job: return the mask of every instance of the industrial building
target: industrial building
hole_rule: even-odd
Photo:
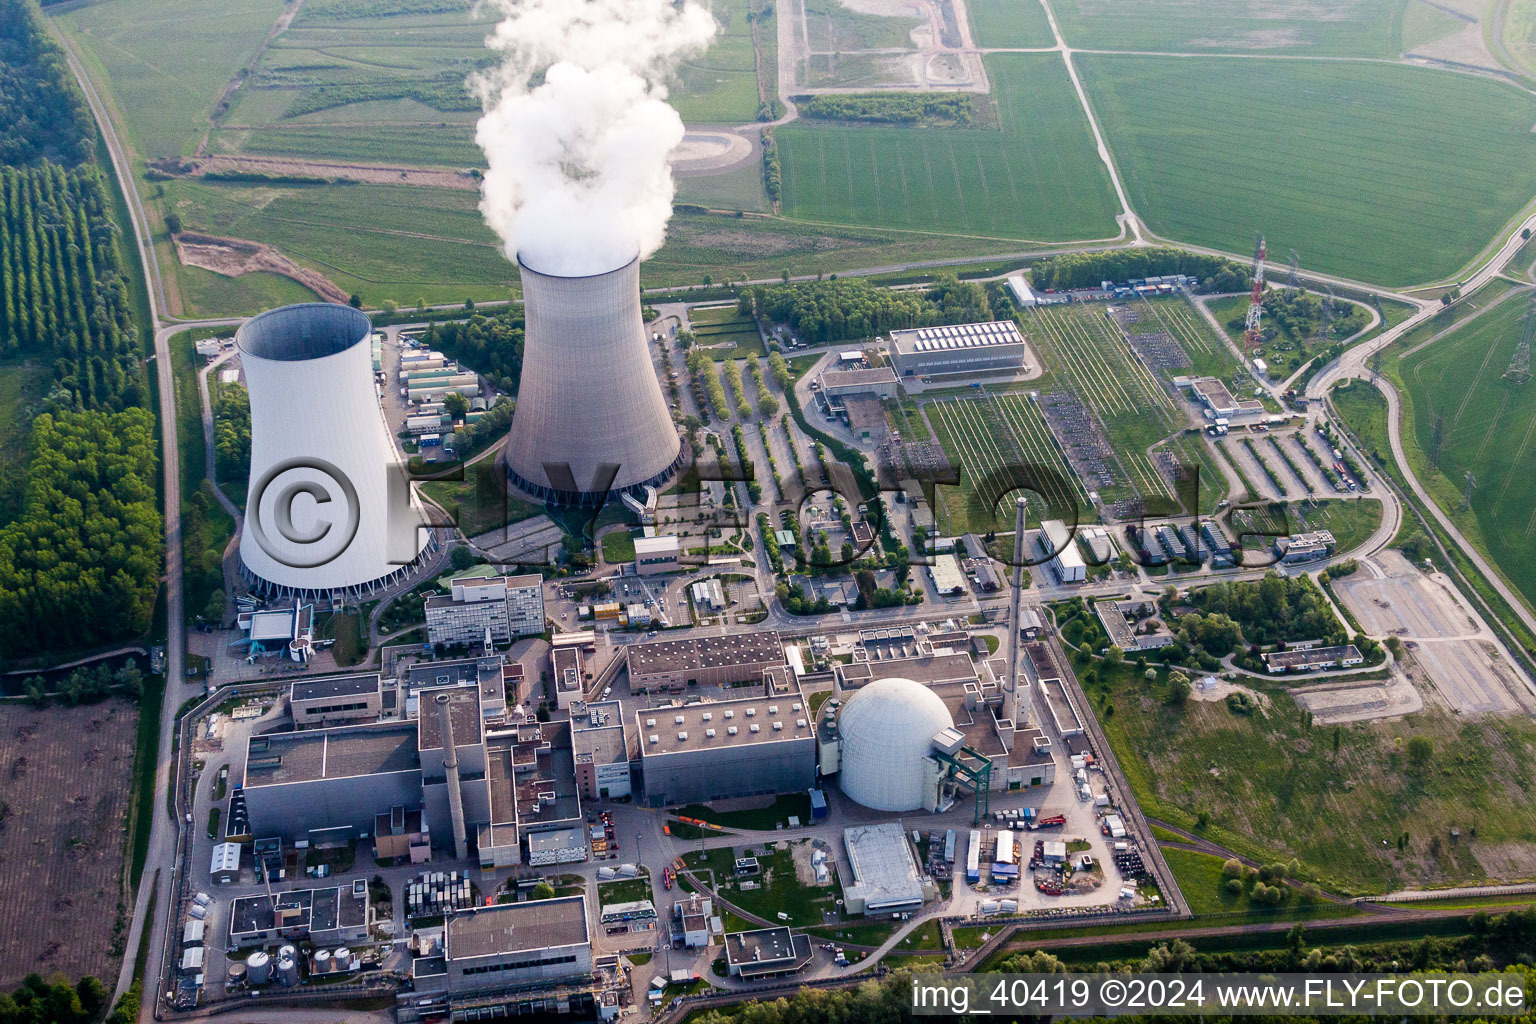
[[[625,655],[631,691],[638,693],[658,691],[679,692],[691,685],[727,685],[759,682],[764,670],[786,664],[783,646],[778,631],[768,630],[716,636],[654,641],[631,645]]]
[[[1097,565],[1106,565],[1115,557],[1116,549],[1109,531],[1101,526],[1082,527],[1078,532],[1078,537],[1087,553],[1092,564]]]
[[[728,933],[725,937],[725,955],[728,973],[750,981],[762,980],[798,972],[810,963],[814,956],[810,939],[802,934],[795,934],[787,927],[773,927],[740,932]]]
[[[827,369],[817,379],[818,387],[816,391],[820,404],[827,414],[836,414],[844,411],[844,400],[849,397],[867,396],[879,399],[889,399],[896,395],[899,382],[895,372],[889,366],[869,369]]]
[[[676,570],[680,567],[681,543],[677,536],[665,536],[643,537],[636,538],[634,542],[637,574],[648,575],[668,572]]]
[[[1193,394],[1206,407],[1206,417],[1214,419],[1233,419],[1264,414],[1264,407],[1259,400],[1238,400],[1223,382],[1213,377],[1200,377],[1189,383]]]
[[[567,645],[551,649],[550,659],[552,678],[555,689],[557,707],[567,709],[585,697],[584,660],[581,647],[574,645]]]
[[[246,661],[253,663],[258,658],[286,655],[294,662],[305,663],[314,655],[313,631],[314,605],[294,597],[290,607],[269,609],[240,613],[237,618],[237,626],[245,635],[230,643],[229,648],[246,647]]]
[[[588,704],[576,703],[571,706],[572,741],[577,787],[582,797],[589,800],[622,798],[632,795],[631,762],[633,757],[620,702],[611,700],[593,702]]]
[[[1138,629],[1131,625],[1135,620],[1156,611],[1155,605],[1148,601],[1104,599],[1093,603],[1094,612],[1109,638],[1110,643],[1128,653],[1152,650],[1170,646],[1175,642],[1175,637],[1159,622],[1148,622],[1148,628]]]
[[[383,687],[381,677],[377,672],[345,675],[316,677],[295,681],[290,687],[290,714],[296,726],[303,728],[330,726],[350,722],[373,722],[379,719],[383,710]]]
[[[929,568],[929,573],[936,590],[943,595],[965,594],[965,577],[955,556],[951,554],[942,554],[935,557],[933,563]]]
[[[891,361],[900,377],[1003,371],[1018,372],[1028,369],[1029,345],[1017,324],[1010,321],[939,326],[891,331],[890,347]]]
[[[230,903],[229,946],[238,949],[267,944],[282,939],[311,941],[320,946],[367,942],[371,915],[366,884],[360,893],[355,885],[347,884],[328,888],[291,890],[277,893],[238,897]]]
[[[1274,544],[1274,550],[1284,563],[1295,563],[1315,560],[1328,556],[1335,544],[1334,534],[1327,530],[1318,530],[1277,538]]]
[[[683,457],[682,444],[653,366],[641,314],[638,257],[614,271],[580,278],[543,274],[519,257],[526,321],[523,361],[517,405],[504,455],[511,484],[530,495],[559,504],[600,505],[615,491],[642,492],[671,478]]]
[[[242,792],[256,833],[288,840],[342,840],[375,831],[388,815],[391,834],[379,843],[415,860],[425,856],[420,846],[432,841],[465,860],[474,844],[483,867],[502,867],[522,861],[522,848],[530,835],[580,825],[581,813],[569,723],[528,721],[506,728],[492,729],[484,712],[482,692],[500,692],[499,658],[429,667],[446,669],[427,678],[443,684],[406,691],[407,720],[257,735],[248,740]],[[478,686],[480,662],[494,663],[496,680]]]
[[[239,550],[241,572],[255,591],[268,595],[326,597],[341,594],[359,597],[377,592],[413,572],[423,552],[435,542],[378,403],[370,357],[371,324],[367,316],[349,306],[311,302],[272,310],[245,322],[235,335],[250,396],[251,452],[248,497]]]
[[[429,642],[435,645],[463,645],[484,643],[488,639],[494,643],[504,643],[520,636],[542,633],[545,625],[542,577],[537,573],[516,576],[466,577],[452,580],[450,594],[430,596],[424,603]]]
[[[852,827],[844,830],[844,844],[853,875],[852,881],[843,886],[844,903],[847,913],[873,916],[914,912],[921,909],[924,903],[938,896],[934,879],[921,873],[913,850],[900,823],[884,822],[877,824]]]
[[[650,806],[670,806],[747,796],[804,791],[815,787],[817,746],[808,711],[797,688],[789,696],[760,696],[634,711],[634,719],[645,798]]]
[[[585,896],[576,896],[474,908],[450,914],[446,920],[443,963],[447,990],[455,995],[545,986],[559,981],[588,977],[593,972]]]
[[[1040,554],[1049,559],[1049,565],[1058,582],[1064,584],[1086,582],[1086,564],[1073,541],[1072,535],[1061,520],[1047,520],[1042,522],[1041,528],[1036,535],[1036,543]]]

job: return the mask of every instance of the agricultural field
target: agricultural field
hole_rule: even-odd
[[[1487,551],[1509,581],[1529,599],[1536,602],[1536,480],[1528,469],[1536,455],[1536,385],[1528,377],[1522,382],[1505,377],[1521,338],[1530,338],[1532,328],[1524,319],[1531,306],[1524,296],[1516,295],[1460,326],[1442,339],[1401,358],[1395,370],[1403,385],[1405,441],[1413,441],[1421,457],[1414,460],[1428,488],[1447,511],[1457,517],[1468,471],[1474,478],[1470,513]]]
[[[1442,710],[1428,710],[1397,720],[1329,728],[1313,725],[1281,684],[1261,681],[1258,713],[1237,715],[1223,702],[1192,700],[1182,707],[1164,703],[1133,671],[1099,665],[1099,679],[1089,684],[1090,699],[1101,709],[1112,702],[1115,712],[1100,717],[1145,813],[1190,828],[1202,811],[1211,817],[1203,835],[1236,851],[1266,862],[1294,858],[1326,888],[1343,892],[1379,892],[1401,887],[1528,877],[1536,866],[1536,809],[1526,795],[1536,780],[1536,726],[1522,717],[1463,719]],[[1413,768],[1405,754],[1407,740],[1419,734],[1432,740],[1435,758],[1428,768]],[[1452,844],[1449,828],[1460,827],[1463,839]],[[1395,841],[1406,832],[1408,841],[1400,852]]]
[[[1076,48],[1192,52],[1242,52],[1397,58],[1403,49],[1401,36],[1404,0],[1342,0],[1329,4],[1325,16],[1310,0],[1244,0],[1215,6],[1171,0],[1052,0],[1052,6],[1066,41]]]
[[[967,0],[966,5],[976,46],[986,48],[1013,48],[1048,47],[1055,44],[1043,7],[1033,0],[1022,2],[1015,0]]]
[[[282,0],[223,0],[192,6],[178,0],[104,0],[72,8],[55,16],[56,24],[83,53],[84,61],[100,91],[110,99],[127,142],[146,160],[189,155],[209,128],[209,119],[230,81],[256,56],[285,6]]]
[[[1536,0],[1513,0],[1504,11],[1503,42],[1505,48],[1526,74],[1536,76]]]
[[[759,90],[750,16],[766,7],[772,10],[773,4],[767,0],[708,0],[707,4],[719,27],[713,42],[704,53],[686,60],[680,68],[669,99],[687,123],[708,124],[745,124],[756,120],[759,108]],[[772,13],[760,20],[759,31],[766,39],[775,40],[777,28]],[[765,95],[774,96],[777,89],[769,88]]]
[[[1417,67],[1369,63],[1208,59],[1195,61],[1143,56],[1083,54],[1078,66],[1134,205],[1158,235],[1242,254],[1252,251],[1256,232],[1265,232],[1271,254],[1296,248],[1308,267],[1392,286],[1430,281],[1456,274],[1536,193],[1536,97],[1488,79]],[[1250,101],[1253,95],[1285,97],[1285,117]]]
[[[1114,204],[1106,172],[1096,154],[1086,120],[1074,96],[1061,61],[1056,55],[998,54],[987,58],[1002,131],[836,125],[790,124],[776,131],[783,165],[783,213],[787,218],[811,222],[904,228],[945,234],[1051,241],[1115,236]]]
[[[17,703],[0,704],[0,735],[5,738],[4,764],[0,766],[0,860],[8,866],[0,902],[0,989],[10,990],[27,974],[61,972],[71,978],[89,974],[110,982],[122,951],[116,948],[131,787],[124,781],[133,778],[138,711],[134,704],[114,699],[91,705],[39,709]]]

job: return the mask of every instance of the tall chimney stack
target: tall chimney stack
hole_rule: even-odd
[[[1012,585],[1009,620],[1008,663],[1004,677],[1004,716],[1013,722],[1016,728],[1022,727],[1031,714],[1031,702],[1027,694],[1021,709],[1018,690],[1018,644],[1020,629],[1020,612],[1023,583],[1023,567],[1025,559],[1026,498],[1018,497],[1016,504],[1015,533]]]
[[[446,774],[456,857],[459,861],[468,858],[467,838],[460,777],[451,719],[451,696],[445,692],[435,696],[440,721],[444,751],[444,768]]]

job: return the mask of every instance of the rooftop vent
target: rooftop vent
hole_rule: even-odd
[[[775,721],[773,724],[774,731],[781,731],[783,727],[783,721]]]
[[[754,717],[756,714],[756,708],[752,707],[745,708],[745,713],[747,717]]]
[[[777,705],[770,705],[768,708],[768,713],[772,715],[776,715],[779,709]]]
[[[655,744],[659,743],[659,736],[653,733],[649,735],[648,739],[651,744]]]
[[[723,717],[728,720],[734,717],[734,710],[724,710]]]
[[[795,712],[800,712],[802,709],[802,703],[797,702],[792,705],[792,710]]]
[[[796,724],[797,728],[807,728],[808,726],[807,720],[803,718],[797,719]]]
[[[680,731],[677,733],[677,737],[680,742],[686,742],[689,734],[685,731]]]
[[[707,711],[702,713],[702,721],[712,721],[712,712]]]
[[[750,727],[750,732],[755,734],[760,732],[760,726],[756,724],[752,724]]]
[[[738,734],[738,729],[735,725],[728,727],[727,732],[729,736],[734,736]]]
[[[654,728],[656,725],[656,720],[653,718],[646,718],[646,728]]]
[[[705,734],[706,738],[712,739],[716,737],[716,732],[713,728],[705,729]]]

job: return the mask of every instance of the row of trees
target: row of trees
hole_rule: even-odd
[[[0,164],[11,166],[31,165],[46,159],[56,161],[71,167],[91,161],[94,155],[94,131],[83,96],[68,69],[63,52],[48,31],[39,7],[31,0],[0,0]]]
[[[84,647],[138,636],[149,628],[161,564],[162,536],[156,489],[156,445],[153,415],[140,408],[113,413],[98,411],[40,415],[33,424],[23,510],[19,519],[0,529],[0,620],[8,625],[0,634],[0,653],[15,654]]]
[[[434,325],[424,332],[423,339],[427,344],[455,360],[474,368],[503,392],[516,393],[524,354],[524,318],[522,306],[508,308],[489,316],[478,314],[461,323],[445,323]]]
[[[743,290],[738,304],[743,313],[789,324],[798,335],[812,343],[871,337],[895,329],[989,320],[994,318],[992,304],[985,287],[973,282],[961,282],[952,275],[945,275],[926,291],[896,291],[876,286],[862,279],[756,286]]]
[[[249,396],[247,391],[239,382],[219,383],[214,405],[214,438],[216,470],[220,479],[229,482],[243,482],[249,474],[250,464],[251,429]]]
[[[72,986],[61,974],[46,980],[35,973],[26,976],[14,993],[0,993],[0,1024],[86,1024],[97,1019],[110,1002],[110,993],[100,981],[92,976],[85,976]]]
[[[144,397],[141,346],[134,330],[115,229],[109,214],[107,194],[101,175],[93,164],[69,170],[46,161],[37,167],[0,169],[0,353],[54,352],[56,385],[50,401],[54,408],[123,408],[140,404]]]
[[[1169,247],[1152,247],[1113,250],[1107,252],[1062,254],[1037,263],[1031,269],[1033,284],[1042,289],[1066,289],[1096,287],[1104,280],[1119,282],[1155,276],[1186,274],[1199,282],[1202,290],[1218,292],[1242,291],[1251,288],[1251,277],[1247,268],[1223,257],[1206,255]]]
[[[972,96],[964,93],[862,93],[809,95],[792,97],[800,114],[804,118],[879,124],[954,126],[969,126],[975,124],[975,109]]]

